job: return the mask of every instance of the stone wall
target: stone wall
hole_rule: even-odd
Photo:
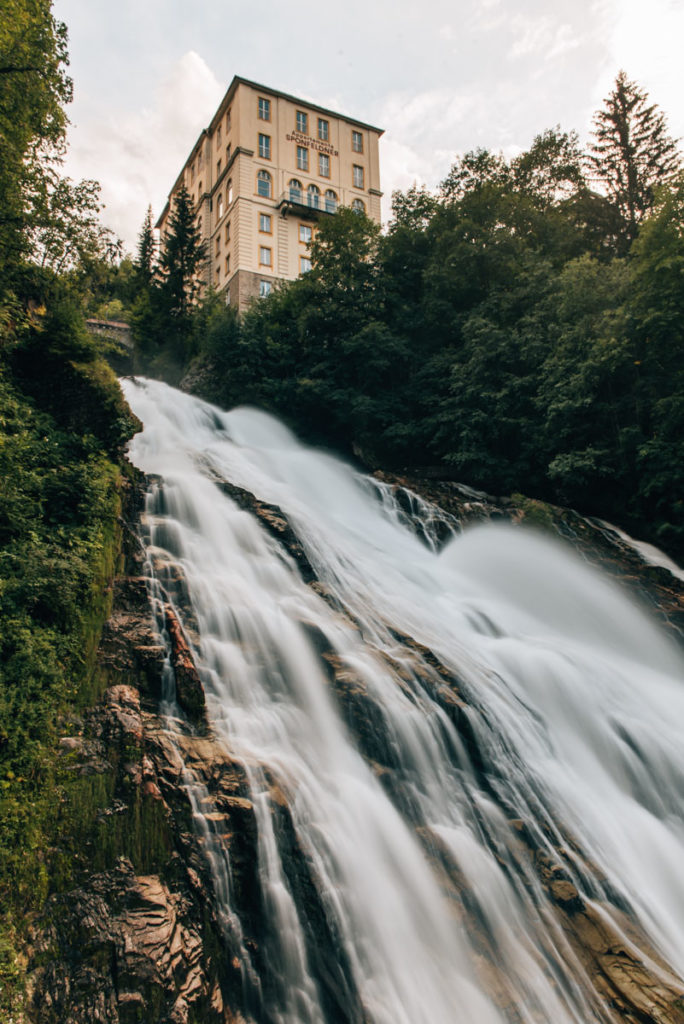
[[[239,270],[232,277],[226,289],[227,300],[229,304],[237,307],[240,312],[244,312],[252,301],[259,298],[260,281],[265,280],[270,282],[275,288],[281,279],[268,274],[261,274],[249,271]]]

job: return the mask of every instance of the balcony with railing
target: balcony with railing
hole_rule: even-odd
[[[284,214],[290,210],[300,216],[316,219],[320,213],[333,214],[337,212],[339,205],[339,201],[336,195],[330,189],[325,195],[310,188],[306,189],[290,186],[279,198],[278,206]]]

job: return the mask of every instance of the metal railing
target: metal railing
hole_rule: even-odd
[[[328,197],[319,193],[312,193],[307,190],[290,187],[280,197],[279,204],[289,204],[323,212],[332,214],[336,213],[339,205],[339,200]]]

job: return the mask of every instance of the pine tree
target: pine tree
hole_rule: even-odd
[[[196,225],[189,194],[182,184],[175,197],[173,210],[169,220],[169,229],[164,241],[160,263],[163,281],[162,286],[167,310],[182,332],[187,325],[190,313],[199,293],[200,285],[198,275],[206,256],[206,249]]]
[[[639,223],[653,207],[655,188],[672,177],[681,166],[681,158],[676,142],[668,134],[665,116],[654,104],[649,104],[647,94],[628,78],[623,70],[619,72],[613,90],[604,103],[604,107],[595,114],[593,125],[594,138],[588,157],[590,171],[598,184],[604,187],[611,202],[617,210],[624,226],[623,237],[628,248],[636,236]]]
[[[153,230],[152,209],[149,205],[138,239],[137,257],[134,263],[139,281],[143,287],[150,287],[154,278],[157,255],[157,246]]]

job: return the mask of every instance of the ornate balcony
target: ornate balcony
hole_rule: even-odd
[[[278,207],[283,215],[291,212],[306,219],[318,219],[320,214],[335,214],[339,206],[339,199],[306,189],[290,187],[279,198]]]

